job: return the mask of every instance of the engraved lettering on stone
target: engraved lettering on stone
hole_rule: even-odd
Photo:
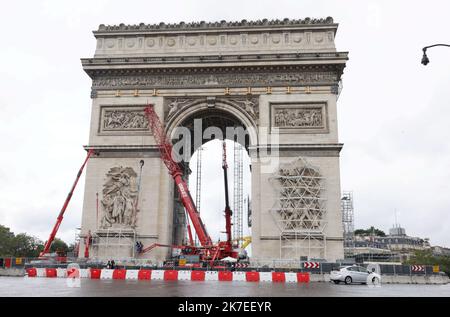
[[[137,130],[148,129],[148,121],[145,116],[144,112],[141,110],[105,110],[104,114],[103,123],[103,130]]]
[[[284,108],[276,108],[274,116],[275,126],[280,127],[323,127],[323,121],[322,112],[321,108],[304,108],[300,109]]]
[[[136,225],[136,216],[138,211],[137,206],[138,193],[136,181],[137,175],[135,171],[130,167],[117,166],[110,169],[106,175],[107,179],[102,190],[103,197],[101,201],[101,206],[103,214],[103,217],[101,221],[101,228],[117,228],[130,227],[134,228]]]

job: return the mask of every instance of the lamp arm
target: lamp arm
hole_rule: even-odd
[[[424,53],[428,48],[430,48],[438,46],[450,47],[450,45],[448,44],[433,44],[435,45],[425,46],[423,49]]]

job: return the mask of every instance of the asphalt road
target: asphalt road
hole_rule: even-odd
[[[379,287],[363,285],[336,285],[332,283],[313,283],[307,284],[285,283],[273,283],[263,282],[259,283],[245,282],[227,282],[207,281],[203,282],[183,281],[166,282],[162,281],[101,280],[80,279],[79,287],[75,287],[65,279],[57,278],[0,277],[0,296],[4,297],[15,296],[61,296],[66,297],[73,296],[77,297],[90,296],[115,296],[124,297],[128,296],[199,297],[205,296],[220,297],[275,297],[279,296],[294,297],[321,296],[329,297],[350,296],[372,297],[385,296],[391,297],[396,296],[418,297],[437,296],[450,296],[450,284],[444,285],[383,284]]]

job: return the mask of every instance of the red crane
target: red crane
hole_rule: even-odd
[[[228,181],[228,176],[227,172],[228,168],[226,157],[226,143],[224,139],[223,144],[223,159],[222,166],[224,174],[224,178],[225,198],[225,210],[226,228],[226,232],[227,238],[225,247],[228,253],[231,253],[232,249],[232,241],[231,226],[232,226],[231,222],[232,212],[229,204]]]
[[[190,218],[198,237],[202,247],[212,247],[213,245],[212,241],[202,221],[191,196],[186,183],[182,178],[183,173],[178,163],[176,163],[172,157],[172,145],[165,133],[161,122],[152,105],[148,105],[145,109],[145,113],[147,116],[149,124],[156,142],[160,150],[161,158],[168,169],[169,173],[173,178],[179,193],[182,202]]]
[[[198,211],[192,198],[186,182],[182,178],[182,171],[179,165],[172,157],[172,145],[165,132],[162,124],[152,105],[148,105],[145,109],[145,113],[148,119],[149,125],[160,151],[161,157],[174,181],[179,193],[183,204],[190,218],[200,242],[201,246],[197,251],[194,246],[192,249],[187,246],[171,246],[176,248],[193,250],[193,252],[200,251],[203,260],[210,260],[212,264],[216,259],[220,259],[227,256],[231,256],[236,257],[238,253],[232,252],[231,233],[231,210],[228,203],[227,172],[226,155],[224,151],[223,165],[226,190],[226,209],[225,207],[227,240],[214,245],[201,219]],[[141,251],[146,252],[157,246],[168,246],[164,245],[154,244]],[[188,232],[191,240],[192,235],[188,226]]]
[[[87,155],[83,163],[78,172],[75,180],[71,188],[70,192],[69,192],[57,218],[57,220],[52,230],[48,239],[45,244],[43,251],[40,253],[39,257],[42,257],[49,253],[50,248],[60,226],[63,219],[64,214],[71,199],[74,191],[79,180],[82,174],[84,168],[87,162],[94,152],[95,151],[91,149],[87,151]]]

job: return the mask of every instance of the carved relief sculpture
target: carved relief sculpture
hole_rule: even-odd
[[[103,130],[107,131],[122,130],[139,130],[148,129],[148,122],[143,111],[141,110],[105,110],[103,118]]]
[[[239,98],[223,98],[215,99],[216,104],[220,102],[231,104],[236,107],[240,108],[249,114],[252,118],[256,120],[259,116],[258,98],[251,97]],[[202,97],[198,98],[187,98],[183,99],[177,98],[166,98],[165,100],[166,108],[168,108],[167,119],[169,119],[182,110],[190,105],[195,104],[202,102],[208,103],[207,98]]]
[[[138,192],[136,182],[137,173],[130,167],[124,167],[120,166],[111,168],[106,175],[107,176],[107,180],[103,187],[103,198],[101,201],[101,207],[103,212],[103,216],[100,227],[104,229],[114,227],[124,228],[129,227],[133,228],[136,227],[136,215],[138,211],[137,206]]]
[[[196,100],[191,98],[189,99],[181,99],[177,98],[173,99],[169,98],[167,100],[169,111],[167,115],[167,119],[168,119],[194,101]]]
[[[256,98],[244,98],[246,99],[240,98],[230,98],[229,101],[237,105],[250,115],[253,119],[257,119],[259,116],[258,99]]]
[[[274,125],[278,127],[323,127],[323,117],[321,108],[304,108],[300,109],[290,108],[279,108],[275,109],[274,118]]]
[[[129,76],[125,77],[107,76],[99,76],[94,78],[92,88],[97,90],[102,89],[128,89],[132,88],[141,89],[159,87],[204,87],[205,85],[212,86],[225,86],[229,87],[236,86],[263,86],[306,85],[314,83],[324,83],[329,84],[337,82],[339,75],[334,71],[308,72],[303,71],[301,72],[280,73],[268,72],[255,72],[250,74],[242,73],[237,76],[234,74],[196,74],[195,76],[187,74],[170,75],[152,74],[149,76]]]

